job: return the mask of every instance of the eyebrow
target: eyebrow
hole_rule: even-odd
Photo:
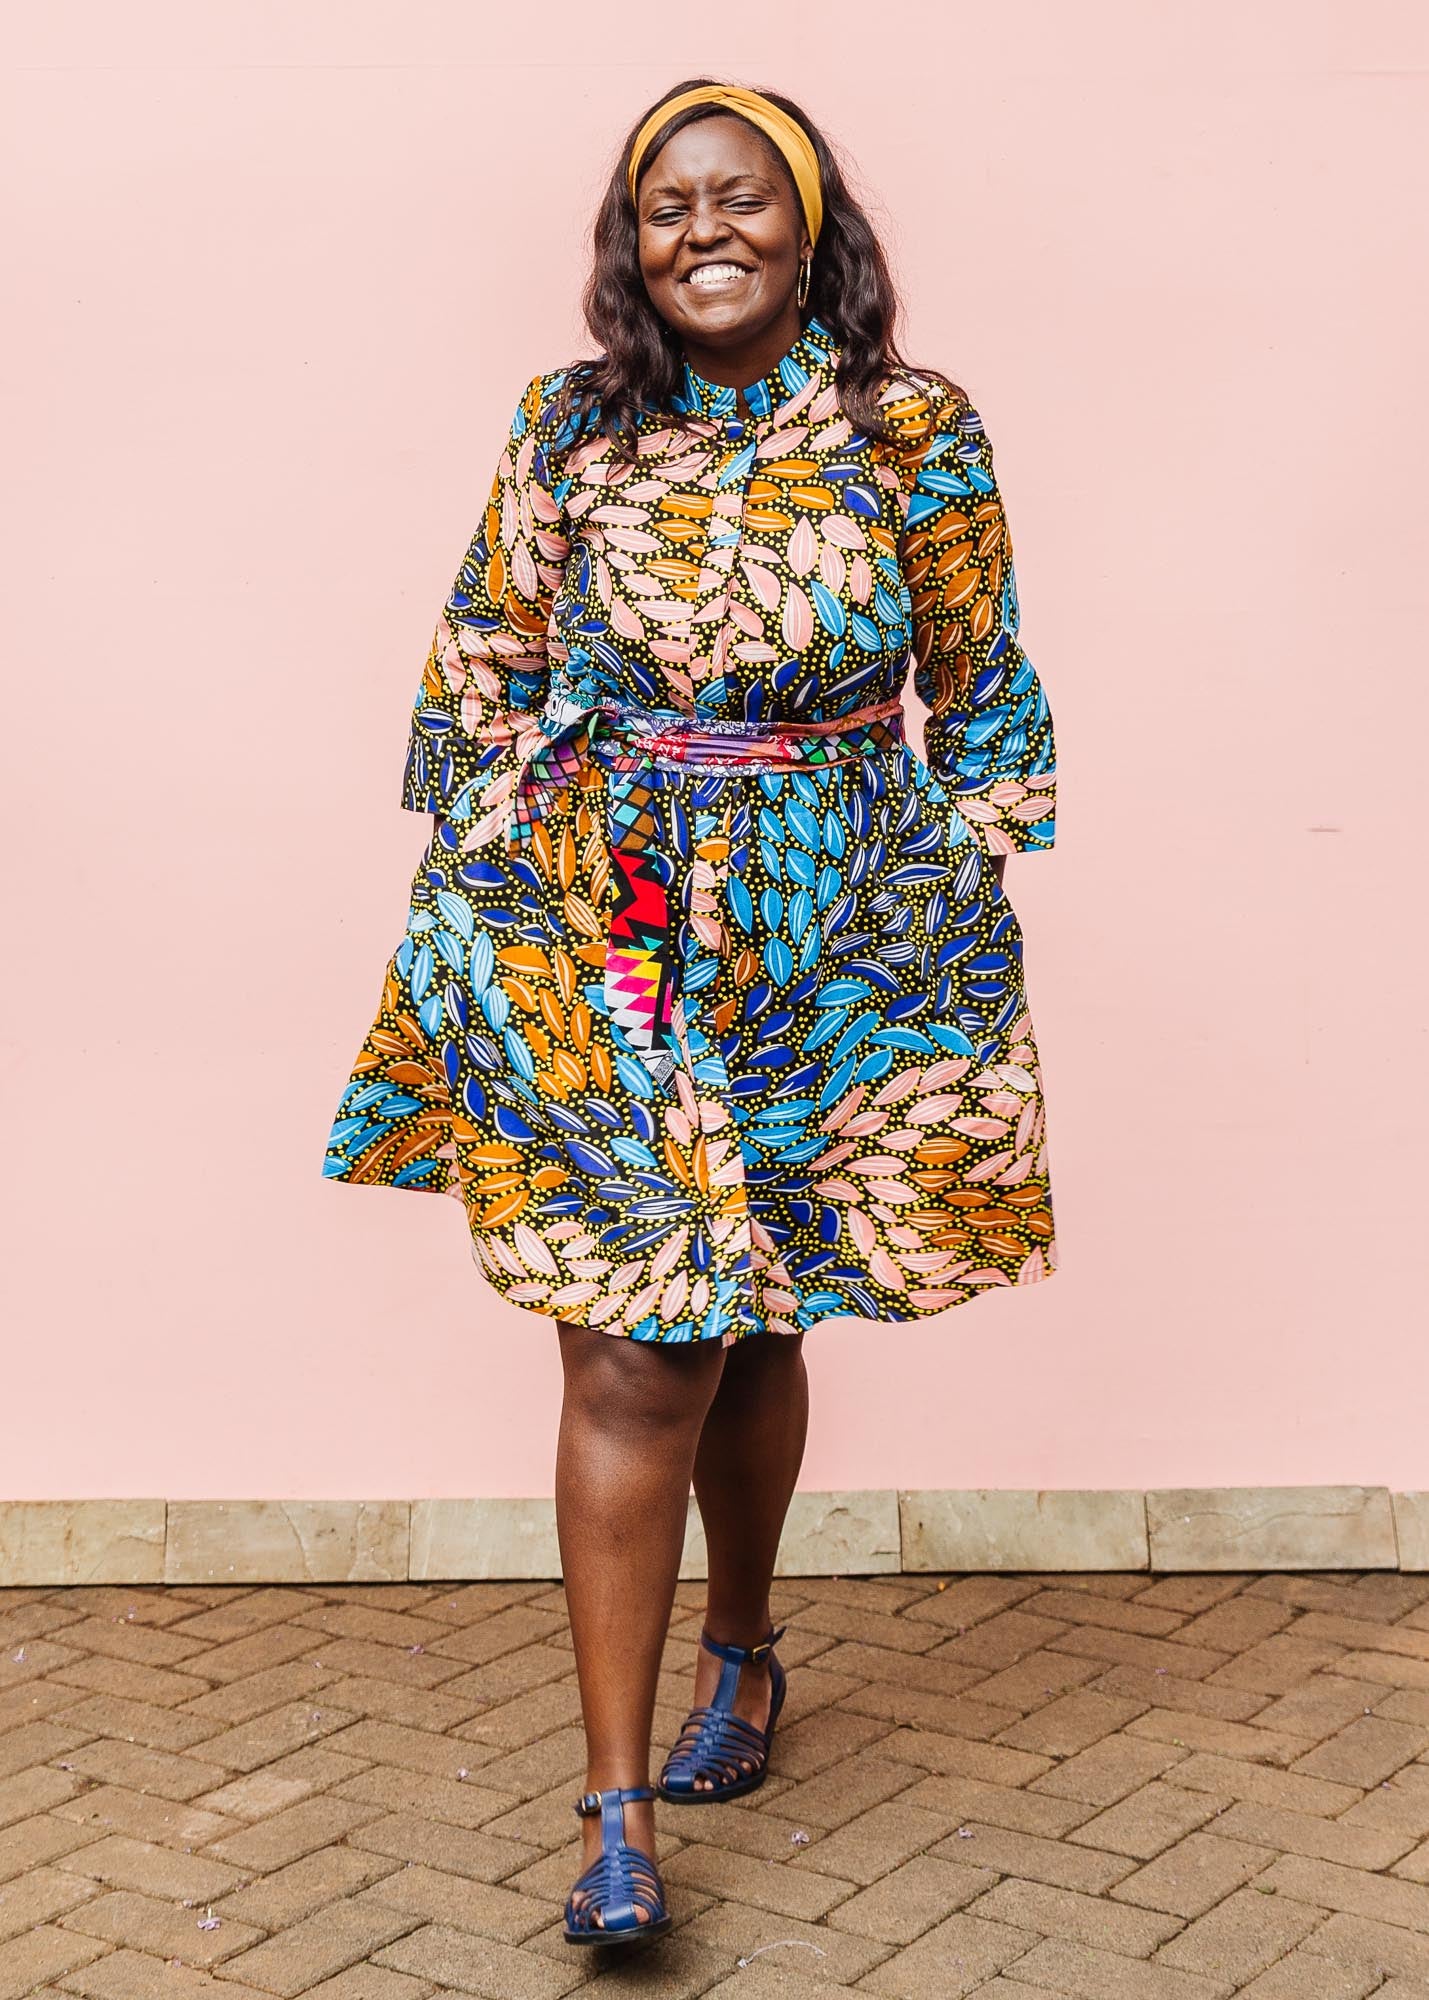
[[[714,192],[726,191],[742,183],[749,183],[767,191],[774,191],[774,183],[761,173],[752,170],[735,174],[710,184]],[[642,189],[642,196],[654,195],[659,196],[680,195],[684,190],[671,184],[660,184]]]

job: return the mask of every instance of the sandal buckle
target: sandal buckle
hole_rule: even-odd
[[[583,1793],[574,1806],[575,1812],[581,1816],[591,1816],[600,1812],[602,1808],[602,1795],[599,1790]]]

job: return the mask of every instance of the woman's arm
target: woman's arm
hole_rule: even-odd
[[[1000,883],[1006,852],[1047,850],[1055,838],[1055,744],[1051,712],[1036,670],[1018,641],[1020,618],[1010,532],[982,418],[965,396],[945,396],[931,408],[929,430],[922,446],[901,550],[914,608],[914,690],[930,711],[925,733],[930,768],[955,796],[959,810],[994,858]]]
[[[551,609],[570,547],[554,477],[549,426],[543,421],[543,400],[563,378],[561,372],[532,377],[517,404],[486,503],[437,623],[412,711],[401,802],[409,810],[466,817],[471,788],[487,783],[521,720],[538,714],[544,703],[548,673],[547,632]]]

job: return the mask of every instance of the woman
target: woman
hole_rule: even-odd
[[[337,1179],[457,1194],[481,1271],[511,1301],[556,1318],[566,1382],[556,1479],[558,1533],[588,1746],[583,1870],[565,1907],[571,1942],[631,1941],[669,1928],[655,1851],[648,1743],[692,1480],[708,1543],[708,1604],[689,1717],[657,1788],[670,1803],[715,1804],[760,1784],[785,1687],[768,1593],[808,1420],[802,1333],[831,1315],[899,1322],[1050,1275],[1056,1265],[1037,1053],[1022,977],[1020,925],[1000,886],[1004,855],[1053,844],[1053,725],[1035,672],[1020,648],[1011,548],[983,423],[961,387],[901,362],[891,338],[897,304],[882,252],[824,141],[789,99],[699,79],[668,94],[630,135],[600,209],[585,307],[601,356],[534,376],[521,396],[487,504],[437,627],[412,717],[402,803],[434,817],[404,936],[333,1127],[327,1170]],[[906,748],[899,694],[908,668],[929,715],[926,765]]]

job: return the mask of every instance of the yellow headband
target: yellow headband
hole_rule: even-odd
[[[687,106],[702,102],[720,103],[755,124],[776,146],[791,170],[800,198],[811,241],[816,245],[822,222],[822,201],[818,160],[811,141],[801,126],[777,105],[759,93],[735,85],[717,84],[694,87],[661,103],[644,122],[636,136],[630,156],[628,175],[630,195],[634,203],[640,163],[652,137],[667,121]]]

